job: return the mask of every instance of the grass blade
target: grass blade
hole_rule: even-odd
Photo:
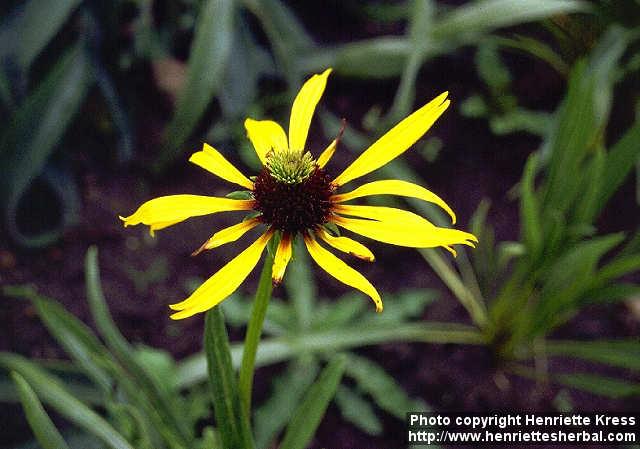
[[[17,388],[24,411],[28,422],[38,442],[42,447],[42,449],[70,449],[56,428],[46,412],[36,394],[24,378],[16,372],[12,372],[11,376]]]
[[[176,156],[181,153],[181,147],[194,129],[210,102],[221,86],[232,44],[234,8],[234,0],[207,0],[201,8],[189,59],[185,85],[180,93],[172,120],[168,126],[164,137],[165,141],[163,148],[154,165],[155,171],[160,171]]]
[[[44,403],[50,406],[67,419],[88,432],[98,437],[109,447],[113,449],[134,449],[110,424],[92,410],[69,393],[62,385],[59,380],[39,368],[33,363],[23,357],[8,353],[0,353],[0,365],[9,370],[19,373],[29,384]]]
[[[527,22],[540,20],[553,15],[570,13],[587,9],[588,3],[571,0],[480,0],[454,9],[449,13],[440,18],[434,24],[433,35],[439,38],[444,39],[452,36],[458,39],[468,40],[481,33],[486,33],[498,28],[511,26]]]
[[[130,373],[159,414],[167,427],[175,429],[176,433],[182,439],[184,444],[191,439],[192,431],[186,422],[185,416],[181,413],[177,403],[178,397],[169,395],[167,389],[160,385],[156,379],[150,375],[134,356],[135,350],[122,335],[116,326],[108,309],[101,285],[98,263],[98,253],[97,248],[92,246],[88,249],[85,261],[85,272],[87,296],[92,316],[99,332],[104,339],[107,345],[121,363],[125,370]]]
[[[380,420],[376,415],[372,405],[359,393],[341,384],[336,393],[335,398],[336,404],[340,410],[343,418],[370,435],[380,435],[382,432],[382,424]]]
[[[9,19],[5,21],[0,29],[0,59],[14,57],[20,68],[25,72],[39,54],[55,36],[73,11],[81,2],[81,0],[31,0],[24,3],[13,11]]]
[[[346,364],[346,359],[343,355],[339,355],[334,358],[322,372],[317,380],[309,389],[302,403],[298,406],[288,427],[281,445],[279,449],[303,449],[307,447],[312,438],[339,386]]]
[[[628,369],[633,370],[640,371],[640,342],[637,340],[614,340],[610,341],[602,340],[596,341],[547,341],[545,347],[547,354],[551,356],[566,356]]]
[[[269,397],[256,411],[254,418],[254,426],[256,438],[256,446],[261,449],[267,448],[274,439],[292,418],[295,407],[299,402],[307,389],[311,386],[318,373],[319,368],[316,362],[303,357],[291,363],[283,374],[272,381],[273,388]]]
[[[554,376],[554,381],[576,389],[586,391],[596,395],[619,399],[635,397],[640,396],[640,384],[625,381],[609,377],[585,373],[575,373],[571,374],[562,374]]]
[[[219,307],[215,307],[206,312],[204,344],[208,368],[209,382],[212,393],[216,421],[224,447],[233,448],[253,448],[253,443],[246,414],[242,411],[235,377],[232,364],[227,333],[222,312]]]

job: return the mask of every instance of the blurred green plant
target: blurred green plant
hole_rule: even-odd
[[[433,291],[408,291],[388,300],[394,301],[394,309],[378,319],[365,312],[366,302],[348,295],[334,303],[318,303],[307,260],[297,260],[288,276],[287,287],[292,299],[290,305],[274,299],[268,308],[264,325],[267,337],[258,345],[255,363],[257,367],[290,360],[286,369],[273,379],[273,393],[252,415],[253,426],[251,430],[245,413],[250,408],[241,404],[235,370],[242,367],[246,344],[229,344],[222,315],[223,309],[233,325],[246,325],[252,305],[249,300],[235,298],[206,316],[204,352],[178,364],[164,351],[128,343],[116,327],[107,308],[100,284],[96,249],[91,247],[86,256],[87,295],[93,320],[99,336],[55,301],[40,295],[30,286],[5,287],[2,291],[5,295],[29,300],[51,334],[71,358],[72,363],[30,360],[16,354],[0,353],[0,366],[13,377],[19,396],[7,385],[8,379],[0,380],[1,400],[21,400],[38,440],[66,441],[69,447],[85,447],[87,437],[97,438],[104,447],[131,448],[267,447],[284,430],[283,447],[306,447],[333,395],[344,417],[366,432],[378,434],[382,427],[371,403],[402,420],[407,409],[428,409],[421,401],[410,399],[396,381],[376,363],[348,350],[391,341],[481,343],[481,335],[468,326],[411,321],[436,297]],[[78,429],[61,434],[53,426],[42,404],[64,417]],[[209,419],[211,401],[214,406],[217,427],[208,426],[197,434],[198,423]],[[203,383],[208,377],[212,395],[203,395]],[[340,383],[343,373],[350,383]],[[70,443],[78,438],[79,446]],[[308,418],[302,422],[295,416]]]
[[[490,203],[483,201],[471,221],[471,231],[479,237],[480,243],[469,259],[463,250],[459,252],[455,268],[435,250],[420,250],[421,254],[466,309],[483,336],[483,343],[494,349],[507,370],[543,381],[549,380],[602,395],[625,397],[639,394],[640,384],[590,373],[555,373],[549,378],[545,362],[548,357],[571,357],[636,371],[640,345],[636,339],[616,341],[559,341],[547,338],[554,330],[566,323],[588,305],[613,303],[631,298],[638,294],[640,286],[625,279],[626,275],[637,274],[640,269],[640,240],[637,230],[631,237],[623,234],[597,235],[596,220],[613,194],[623,183],[640,159],[640,123],[637,119],[608,150],[604,145],[615,84],[621,80],[620,67],[629,67],[628,58],[633,59],[632,45],[638,40],[638,32],[614,25],[606,31],[585,60],[578,61],[571,69],[567,96],[546,127],[541,149],[531,155],[519,183],[521,239],[516,242],[496,242],[492,227],[486,220]],[[420,178],[409,165],[399,160],[381,169],[383,175],[411,180]],[[343,143],[353,151],[366,146],[371,138],[348,128],[343,135]],[[434,208],[415,202],[410,205],[427,216],[436,224],[444,223],[442,214]],[[333,135],[340,126],[338,118],[326,112],[323,117],[327,135]],[[536,362],[533,368],[519,363],[531,359]],[[369,125],[376,132],[378,124]]]
[[[516,374],[622,399],[640,394],[639,384],[590,372],[547,373],[547,357],[575,358],[637,372],[640,368],[638,339],[577,341],[548,338],[587,305],[618,302],[640,292],[637,282],[620,280],[640,269],[640,235],[598,235],[595,221],[640,158],[640,123],[637,119],[608,149],[605,140],[614,84],[640,67],[633,49],[639,32],[608,25],[583,60],[560,56],[544,44],[525,38],[510,39],[489,35],[497,29],[551,17],[557,26],[569,13],[588,10],[595,5],[571,0],[483,0],[452,9],[427,0],[363,7],[365,13],[382,21],[408,20],[404,36],[387,36],[330,46],[317,45],[285,3],[278,0],[207,0],[190,5],[166,30],[154,25],[150,1],[139,1],[134,30],[134,53],[128,58],[153,59],[170,56],[174,34],[195,28],[186,75],[155,168],[160,170],[173,160],[196,128],[215,97],[223,117],[208,130],[226,137],[244,135],[237,119],[249,111],[276,108],[288,102],[305,74],[332,65],[338,75],[365,78],[399,78],[400,84],[388,113],[369,112],[364,128],[375,136],[413,108],[418,72],[429,60],[467,45],[477,45],[476,65],[492,96],[503,96],[495,114],[484,115],[487,104],[466,105],[474,114],[488,117],[495,132],[526,130],[544,137],[541,149],[530,156],[518,187],[521,222],[520,241],[497,243],[487,217],[490,203],[483,201],[472,220],[471,229],[481,240],[471,257],[461,250],[454,265],[434,249],[419,252],[469,313],[473,326],[417,320],[436,295],[427,290],[402,292],[387,299],[395,306],[376,318],[363,312],[364,303],[348,295],[332,303],[319,300],[302,250],[287,279],[288,304],[273,298],[263,285],[252,307],[244,297],[228,301],[207,314],[204,352],[177,364],[166,352],[128,343],[114,325],[101,292],[95,248],[89,251],[86,262],[87,294],[98,335],[58,304],[27,287],[4,287],[4,294],[30,299],[44,324],[72,359],[72,363],[30,360],[14,354],[0,353],[0,365],[10,374],[0,384],[5,399],[20,400],[37,439],[43,447],[183,448],[240,447],[266,448],[282,434],[284,448],[305,447],[333,396],[344,418],[370,434],[378,434],[382,427],[376,408],[402,419],[407,410],[427,407],[409,396],[379,364],[352,351],[360,347],[391,342],[416,342],[488,345],[500,356],[504,368]],[[49,12],[31,0],[4,21],[0,31],[0,98],[10,118],[0,134],[0,162],[10,169],[2,184],[6,218],[17,215],[12,208],[42,171],[94,82],[99,86],[124,136],[129,122],[111,80],[96,54],[96,37],[84,32],[40,81],[21,98],[6,61],[25,73],[76,9],[86,25],[114,20],[102,11],[92,12],[80,1],[53,2]],[[568,76],[568,93],[559,109],[550,116],[520,109],[510,90],[511,77],[498,55],[505,45],[529,51]],[[273,379],[271,395],[251,413],[253,368],[286,361],[285,369]],[[258,98],[257,80],[264,74],[284,77],[288,90],[280,96]],[[380,169],[388,176],[418,182],[419,175],[405,162],[398,160]],[[353,152],[366,148],[373,137],[347,129],[342,142]],[[249,327],[246,345],[229,343],[222,311],[232,325]],[[446,223],[439,211],[422,201],[405,200],[439,226]],[[71,422],[81,432],[57,432],[43,405]],[[268,49],[257,43],[245,12],[252,14],[266,35]],[[328,135],[336,135],[341,120],[326,111],[321,117]],[[21,26],[28,30],[16,49],[5,45]],[[439,146],[431,140],[421,151],[431,155]],[[43,245],[55,238],[47,236],[25,244]],[[210,420],[212,402],[217,427],[201,424]],[[209,380],[210,396],[203,381]]]

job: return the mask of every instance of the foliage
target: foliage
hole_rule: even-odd
[[[279,114],[306,74],[332,66],[338,77],[398,80],[398,88],[385,115],[376,107],[364,115],[362,132],[347,127],[342,142],[350,151],[361,151],[381,132],[413,109],[419,72],[436,58],[470,45],[475,53],[475,68],[486,89],[473,93],[460,107],[464,116],[486,119],[495,135],[525,131],[543,139],[539,149],[530,155],[514,192],[519,200],[520,238],[513,242],[495,242],[488,201],[482,201],[469,225],[481,242],[469,255],[461,249],[454,263],[434,250],[418,250],[468,313],[472,325],[421,321],[425,309],[438,295],[430,290],[410,290],[384,296],[390,305],[382,316],[373,317],[354,293],[329,302],[319,297],[304,251],[297,251],[286,282],[288,302],[271,297],[267,262],[255,300],[238,296],[207,313],[203,352],[178,363],[165,351],[129,344],[112,321],[101,289],[95,247],[88,251],[86,263],[87,296],[97,334],[53,300],[28,287],[4,287],[4,294],[29,300],[47,328],[71,359],[71,363],[31,359],[0,352],[0,366],[8,375],[0,380],[1,397],[20,402],[41,447],[168,448],[270,447],[279,438],[283,448],[306,447],[333,398],[344,419],[373,436],[382,432],[381,411],[402,420],[407,410],[425,410],[427,405],[411,397],[382,365],[356,351],[362,347],[393,342],[417,342],[485,345],[493,350],[503,369],[522,376],[620,399],[640,395],[639,383],[594,372],[547,372],[547,358],[576,359],[638,374],[640,363],[638,339],[580,341],[555,339],[552,334],[590,305],[615,304],[640,293],[640,233],[600,233],[598,220],[611,198],[640,163],[640,122],[637,117],[624,131],[609,125],[615,87],[639,72],[639,31],[627,18],[637,16],[637,2],[584,2],[569,0],[481,0],[453,8],[428,0],[353,6],[376,23],[406,22],[405,32],[332,45],[316,42],[290,7],[282,0],[217,0],[164,2],[165,21],[155,22],[151,1],[118,1],[108,10],[85,0],[28,0],[7,14],[0,27],[0,164],[6,169],[0,185],[0,197],[6,230],[18,245],[39,248],[53,243],[79,213],[80,202],[67,163],[74,142],[66,135],[85,118],[79,113],[97,93],[103,104],[117,151],[113,163],[124,164],[134,160],[135,102],[115,80],[131,76],[143,64],[173,63],[185,73],[170,89],[176,106],[152,165],[157,173],[167,168],[206,119],[215,116],[206,136],[235,143],[248,165],[256,162],[248,150],[241,120],[247,115]],[[567,83],[566,97],[554,112],[528,110],[520,104],[504,53],[514,50],[548,63]],[[17,218],[34,190],[45,187],[57,198],[60,220],[34,234],[24,233]],[[269,396],[261,404],[252,404],[254,368],[283,362],[282,369],[273,377]],[[102,51],[117,42],[122,19],[117,12],[134,2],[131,45],[110,58]],[[386,176],[419,182],[420,175],[406,162],[397,161],[379,170]],[[499,30],[529,22],[541,24],[548,34],[497,35]],[[445,219],[433,206],[407,198],[411,207],[441,226]],[[281,95],[262,95],[257,84],[266,78],[285,81]],[[248,328],[245,344],[229,342],[223,311],[230,326]],[[342,122],[325,110],[321,118],[327,135],[335,136]],[[186,34],[193,35],[186,63],[174,43]],[[441,145],[433,139],[419,145],[418,152],[431,159]],[[74,426],[60,433],[48,415],[51,410]],[[132,272],[142,293],[150,280]],[[161,275],[166,267],[160,263],[153,270]]]

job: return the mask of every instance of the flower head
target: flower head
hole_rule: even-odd
[[[338,193],[340,187],[381,167],[408,149],[425,133],[450,104],[445,92],[403,120],[368,148],[333,181],[323,169],[337,148],[339,136],[315,160],[306,145],[307,135],[316,106],[324,91],[331,68],[320,74],[314,75],[303,85],[292,106],[288,139],[281,126],[272,121],[247,119],[244,125],[264,168],[251,180],[245,176],[215,149],[207,144],[190,157],[190,161],[217,176],[248,189],[250,199],[243,200],[194,195],[173,195],[156,198],[144,203],[129,217],[121,217],[125,226],[143,224],[149,226],[151,232],[176,224],[191,217],[226,211],[253,211],[246,220],[214,233],[194,254],[237,240],[252,229],[261,226],[265,228],[260,237],[206,281],[185,300],[169,306],[177,312],[170,316],[175,319],[185,318],[204,311],[220,303],[236,290],[257,264],[267,244],[277,234],[281,237],[274,257],[273,280],[275,285],[281,281],[292,255],[292,242],[297,237],[302,238],[313,260],[328,273],[340,281],[363,292],[373,300],[377,311],[384,309],[379,293],[365,277],[325,248],[320,242],[361,259],[372,262],[375,256],[363,244],[334,232],[336,226],[371,239],[400,246],[424,248],[441,246],[455,254],[452,244],[474,245],[476,236],[460,230],[438,227],[419,215],[398,208],[345,204],[351,200],[365,196],[389,194],[415,198],[436,204],[445,210],[455,224],[455,214],[440,197],[421,186],[401,180],[384,180],[367,183],[349,192]]]

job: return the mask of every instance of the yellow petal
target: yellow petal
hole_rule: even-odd
[[[383,166],[404,152],[420,138],[421,138],[437,119],[449,106],[450,100],[445,100],[449,92],[445,92],[404,119],[374,143],[366,150],[332,182],[337,185],[342,185],[352,180],[367,174]]]
[[[258,121],[248,118],[244,123],[247,134],[253,145],[257,154],[263,165],[265,165],[267,156],[270,151],[283,151],[288,149],[287,140],[285,133],[281,126],[275,122],[267,120]]]
[[[237,240],[260,223],[260,219],[256,217],[252,219],[246,220],[234,225],[228,227],[217,232],[211,237],[197,250],[191,254],[194,256],[205,250],[212,249]]]
[[[381,312],[384,308],[379,294],[373,286],[364,276],[318,244],[317,241],[308,235],[303,238],[307,248],[311,256],[318,265],[328,273],[341,282],[357,289],[368,295],[375,303],[377,312]]]
[[[292,238],[290,233],[284,233],[276,251],[272,273],[272,281],[274,285],[279,285],[281,282],[285,272],[285,270],[292,256]]]
[[[315,233],[320,238],[333,247],[341,251],[370,262],[374,262],[375,258],[373,254],[370,250],[360,243],[347,237],[342,236],[338,237],[333,236],[323,229],[321,229]]]
[[[478,239],[472,234],[454,229],[437,227],[422,217],[413,213],[399,209],[385,207],[365,206],[349,206],[341,205],[334,208],[337,213],[367,218],[368,220],[341,217],[337,216],[332,217],[331,221],[346,229],[369,238],[383,242],[400,246],[424,248],[462,244],[474,247]]]
[[[320,155],[317,160],[317,164],[321,169],[327,164],[335,152],[337,147],[338,139],[334,139],[326,149]]]
[[[333,69],[327,69],[321,74],[316,74],[306,81],[300,90],[294,101],[291,112],[289,128],[289,146],[291,150],[300,151],[304,150],[309,128],[316,106],[320,99],[325,89],[328,77]]]
[[[269,231],[259,237],[256,241],[228,263],[206,281],[187,299],[179,303],[170,305],[171,309],[180,311],[171,315],[172,319],[182,319],[207,310],[220,303],[235,291],[246,278],[257,264],[264,249],[273,233]]]
[[[202,150],[191,155],[189,161],[201,167],[215,175],[230,182],[240,185],[251,190],[253,189],[253,183],[246,177],[232,164],[214,148],[205,142]]]
[[[191,217],[206,215],[225,211],[248,210],[252,209],[254,205],[254,200],[238,200],[206,196],[184,194],[159,197],[143,203],[132,215],[120,218],[126,226],[141,224],[149,225],[151,232],[178,223]]]
[[[420,185],[400,180],[382,180],[364,184],[351,192],[332,196],[332,202],[339,203],[365,196],[387,194],[397,195],[415,198],[436,204],[445,210],[451,218],[454,225],[456,221],[456,215],[449,206],[438,196]]]

